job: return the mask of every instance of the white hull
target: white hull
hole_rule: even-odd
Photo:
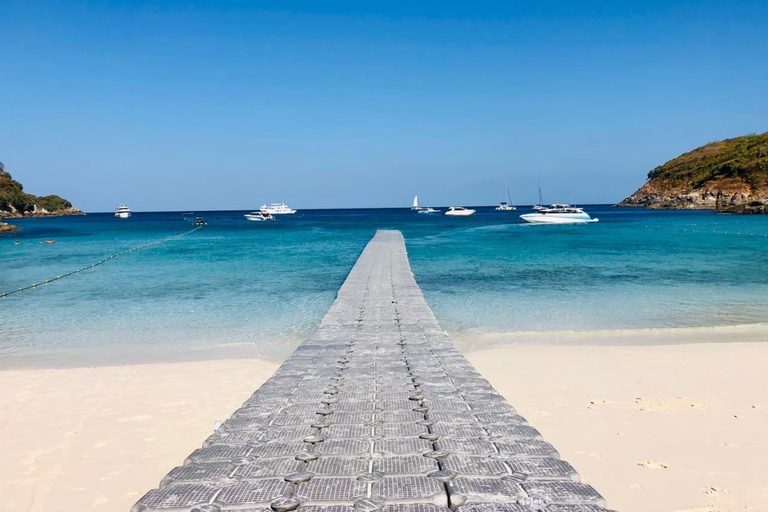
[[[268,205],[263,205],[260,207],[260,211],[268,213],[271,215],[277,215],[296,214],[297,210],[292,209],[283,203],[273,203]]]
[[[477,210],[464,208],[460,209],[455,209],[455,207],[450,207],[452,208],[444,213],[444,215],[449,216],[470,216],[475,214]]]
[[[253,222],[257,222],[274,221],[275,220],[273,216],[269,214],[263,214],[260,212],[256,213],[246,214],[243,216],[249,221]]]
[[[126,205],[120,205],[115,211],[114,218],[126,219],[130,217],[131,217],[131,212],[130,208]]]
[[[593,219],[586,213],[577,214],[559,213],[552,213],[546,214],[542,213],[523,214],[520,217],[527,222],[537,224],[581,224],[599,222],[597,218]]]
[[[516,207],[512,206],[499,206],[494,209],[497,211],[515,211],[516,209]]]

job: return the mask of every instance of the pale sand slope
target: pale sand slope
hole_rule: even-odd
[[[177,465],[211,433],[215,419],[227,419],[276,369],[277,365],[252,359],[86,368],[17,370],[0,371],[0,512],[113,511],[126,512],[143,493],[157,486],[164,475]]]
[[[531,344],[506,345],[467,354],[470,361],[561,453],[562,458],[572,463],[586,482],[594,485],[605,497],[609,506],[622,512],[667,512],[686,511],[709,512],[768,511],[768,343],[713,343],[658,346]]]
[[[502,345],[468,354],[469,359],[558,449],[606,498],[610,506],[623,512],[711,512],[768,511],[768,343],[685,344],[648,346],[548,344],[545,336],[536,335],[535,344]],[[0,511],[125,511],[205,439],[217,418],[225,420],[278,366],[253,359],[227,360],[88,368],[9,370],[0,373]],[[627,343],[627,337],[615,333],[600,342]],[[584,342],[587,337],[559,335],[559,342]],[[653,333],[653,342],[671,342],[663,333]]]

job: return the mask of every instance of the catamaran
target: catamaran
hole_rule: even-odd
[[[505,183],[506,201],[501,201],[498,207],[495,208],[496,211],[512,211],[516,210],[516,207],[512,205],[512,202],[510,196],[506,178]]]
[[[540,224],[581,224],[599,222],[597,218],[592,219],[583,209],[564,204],[554,204],[547,208],[542,208],[537,213],[525,214],[520,216],[525,222]]]
[[[415,196],[411,210],[415,211],[420,214],[426,214],[439,213],[440,210],[434,209],[430,207],[423,207],[419,206],[418,197],[419,196]]]
[[[291,214],[295,214],[297,210],[292,209],[282,202],[278,203],[265,204],[260,207],[260,211],[266,212],[272,215]]]
[[[443,215],[450,216],[470,216],[475,214],[477,210],[461,207],[457,207],[451,206]]]
[[[127,205],[120,205],[115,211],[114,217],[118,218],[125,219],[130,218],[132,213],[130,209]]]

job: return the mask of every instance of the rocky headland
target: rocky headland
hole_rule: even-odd
[[[22,184],[14,180],[10,174],[5,169],[4,165],[0,161],[0,219],[5,218],[38,217],[69,215],[83,215],[82,211],[75,207],[67,200],[57,195],[37,196],[24,192]],[[13,231],[20,228],[0,222],[0,233]]]
[[[768,133],[757,135],[749,135],[710,143],[682,155],[649,172],[647,182],[636,192],[622,201],[616,206],[642,206],[659,209],[711,209],[725,213],[768,213]]]

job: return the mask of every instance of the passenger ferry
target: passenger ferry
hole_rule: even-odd
[[[292,209],[282,202],[278,203],[265,204],[260,207],[260,211],[268,213],[272,215],[295,214],[297,210]]]

